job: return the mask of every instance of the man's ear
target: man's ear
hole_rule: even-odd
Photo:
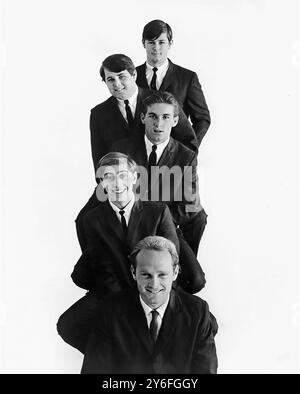
[[[135,82],[137,78],[137,73],[135,69],[132,75],[132,76],[134,79]]]
[[[134,269],[133,265],[131,265],[130,269],[131,267],[131,273],[133,277],[133,278],[136,282],[136,280],[135,267]]]
[[[140,115],[141,122],[144,124],[145,124],[145,116],[142,112]]]
[[[178,124],[179,118],[178,114],[177,116],[174,116],[173,123],[173,127],[174,127]]]
[[[179,265],[177,264],[174,269],[173,272],[173,280],[174,282],[177,278],[179,271]]]
[[[133,184],[135,185],[137,181],[137,174],[136,170],[133,174]]]

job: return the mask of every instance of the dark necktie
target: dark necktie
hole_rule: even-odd
[[[149,156],[148,163],[148,200],[151,201],[152,194],[151,187],[151,170],[152,166],[156,166],[157,164],[157,156],[156,152],[157,148],[157,145],[153,145],[152,148],[152,150]]]
[[[128,124],[130,128],[132,127],[133,123],[133,117],[131,109],[129,105],[129,100],[124,100],[125,106],[126,115]]]
[[[127,225],[126,220],[124,216],[125,211],[124,210],[120,210],[119,212],[121,216],[121,222],[123,231],[125,236],[127,235]]]
[[[152,317],[152,319],[150,323],[150,329],[149,327],[150,333],[150,335],[154,343],[155,343],[158,335],[158,316],[159,314],[155,309],[151,311]]]
[[[152,145],[152,150],[149,156],[148,165],[151,166],[156,166],[157,164],[157,156],[156,152],[157,148],[157,145],[153,144],[155,145]]]
[[[153,90],[157,90],[156,83],[157,78],[157,74],[156,73],[158,69],[155,67],[151,70],[153,70],[153,74],[150,84],[150,89]]]

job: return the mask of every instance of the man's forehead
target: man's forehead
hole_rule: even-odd
[[[101,177],[105,175],[106,174],[118,174],[122,172],[129,172],[130,170],[126,159],[120,159],[119,163],[118,164],[108,165],[104,165],[99,167],[97,171],[97,175],[101,175]]]
[[[147,113],[161,114],[165,114],[174,115],[174,107],[172,104],[162,103],[155,103],[148,106],[147,111]]]
[[[167,33],[168,32],[162,32],[159,37],[151,39],[147,39],[144,41],[153,41],[164,40],[168,40]]]
[[[118,72],[114,72],[109,70],[105,68],[104,69],[105,75],[106,77],[113,76],[120,76],[125,74],[129,74],[129,75],[131,74],[127,71],[129,70],[124,69],[124,70]]]
[[[136,257],[137,267],[144,271],[146,270],[165,271],[169,269],[173,266],[172,258],[168,250],[159,250],[147,249],[143,249],[138,253]]]

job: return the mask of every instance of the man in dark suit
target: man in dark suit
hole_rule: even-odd
[[[134,64],[130,58],[121,54],[115,54],[106,58],[103,62],[100,69],[100,74],[103,80],[106,84],[111,94],[110,98],[95,107],[91,110],[90,121],[91,145],[94,168],[96,168],[98,162],[102,156],[111,151],[111,145],[118,140],[129,137],[141,127],[140,116],[140,110],[143,99],[149,95],[149,90],[138,88],[136,81],[137,75]],[[194,150],[197,150],[197,142],[195,134],[184,113],[182,111],[179,116],[179,121],[172,133],[173,137]]]
[[[207,216],[200,202],[198,187],[197,166],[197,154],[170,136],[172,128],[177,124],[179,105],[172,94],[165,92],[158,91],[153,93],[143,101],[141,120],[145,127],[145,132],[131,138],[120,141],[113,145],[114,150],[128,154],[142,167],[147,169],[148,177],[152,178],[148,185],[142,187],[145,193],[140,197],[163,202],[168,204],[175,223],[181,230],[185,239],[197,257],[199,244],[207,222]],[[141,177],[141,182],[146,178]]]
[[[173,36],[171,28],[168,24],[160,20],[153,20],[144,27],[142,38],[143,45],[146,51],[147,61],[136,68],[137,72],[137,85],[143,88],[149,88],[155,90],[167,91],[173,94],[183,109],[186,115],[191,121],[198,140],[199,146],[210,125],[210,115],[201,86],[196,73],[173,63],[168,58],[168,52],[173,42]]]
[[[149,235],[159,235],[171,240],[178,247],[179,243],[173,221],[167,205],[157,202],[140,201],[134,194],[133,188],[137,178],[137,171],[135,162],[125,155],[112,151],[100,160],[97,172],[102,186],[97,196],[103,201],[94,209],[88,212],[84,218],[84,228],[87,239],[87,247],[75,266],[71,276],[75,284],[90,291],[67,310],[59,319],[57,328],[59,333],[65,341],[83,353],[89,336],[98,302],[102,297],[110,293],[134,286],[134,282],[130,270],[128,256],[135,244],[143,238]],[[180,254],[182,274],[177,284],[192,292],[199,292],[205,283],[204,274],[198,262],[184,245]]]
[[[165,238],[156,236],[149,236],[139,242],[132,252],[131,257],[133,263],[132,272],[138,288],[117,293],[102,300],[97,316],[95,326],[87,347],[81,372],[86,374],[90,373],[103,374],[189,374],[215,374],[217,370],[217,357],[208,305],[205,301],[197,297],[178,290],[171,290],[173,281],[178,277],[178,256],[174,244]]]
[[[112,151],[111,147],[113,143],[123,138],[131,137],[133,134],[141,132],[140,130],[143,126],[140,119],[140,110],[143,99],[149,95],[150,91],[136,87],[136,72],[135,67],[132,61],[129,57],[122,54],[115,54],[106,58],[103,62],[100,69],[100,74],[103,80],[106,84],[111,94],[110,98],[93,108],[90,115],[90,127],[92,156],[95,170],[101,157]],[[178,123],[172,131],[172,136],[193,150],[197,150],[197,139],[195,133],[183,111],[181,110]],[[84,250],[86,245],[86,241],[83,229],[83,216],[90,210],[96,207],[99,203],[94,192],[89,200],[79,213],[75,221],[78,238],[82,250]]]

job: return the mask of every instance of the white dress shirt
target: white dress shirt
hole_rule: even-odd
[[[169,296],[167,300],[167,301],[159,307],[160,308],[154,309],[158,312],[157,319],[158,329],[158,333],[159,333],[161,326],[164,314],[169,302]],[[153,308],[149,307],[142,299],[140,295],[140,301],[144,311],[147,321],[148,329],[150,328],[150,324],[152,319],[152,313]]]
[[[138,89],[137,87],[136,90],[134,94],[128,99],[129,103],[129,106],[131,110],[133,118],[134,118],[135,114],[136,107],[137,103]],[[125,106],[124,100],[117,99],[118,103],[118,106],[122,115],[126,121],[128,123],[127,118]]]
[[[158,67],[156,67],[157,69],[156,75],[157,75],[156,83],[156,87],[158,91],[160,87],[166,74],[169,67],[169,63],[168,58],[165,63],[162,65]],[[146,61],[146,77],[148,84],[149,87],[151,82],[154,73],[153,70],[154,67],[149,64]]]
[[[127,227],[128,225],[132,209],[135,202],[135,197],[132,191],[132,194],[130,202],[123,208],[122,209],[122,210],[126,211],[124,213],[124,217],[126,221]],[[119,212],[121,209],[115,205],[109,200],[108,201],[112,208],[115,212],[119,221],[121,222],[121,216]]]
[[[166,141],[159,144],[156,144],[155,145],[157,145],[156,156],[157,154],[157,164],[164,150],[168,144],[169,142],[169,137]],[[149,161],[149,155],[150,155],[152,151],[152,147],[154,144],[147,138],[146,134],[144,137],[146,147],[147,157]]]

